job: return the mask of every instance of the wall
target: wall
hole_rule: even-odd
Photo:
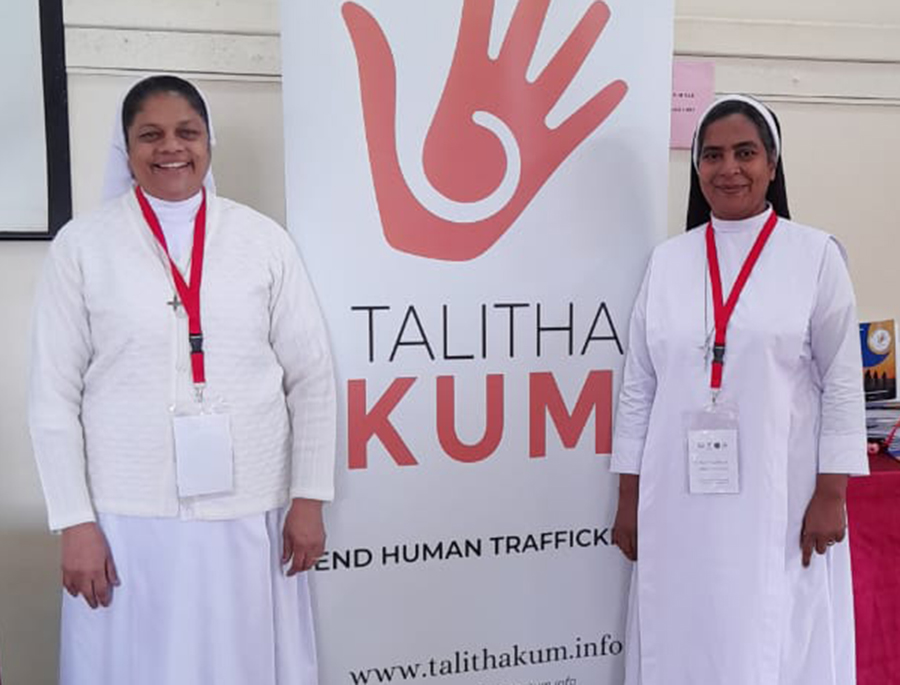
[[[892,0],[858,0],[854,4],[832,0],[758,0],[753,4],[715,0],[676,0],[675,44],[678,56],[715,60],[719,92],[753,92],[772,104],[782,118],[792,211],[799,220],[829,229],[840,237],[849,252],[863,318],[900,317],[900,277],[891,262],[900,247],[894,196],[900,187],[900,63],[900,5]],[[127,4],[117,0],[65,0],[75,212],[83,212],[97,205],[113,109],[123,88],[142,70],[173,70],[195,78],[210,98],[220,144],[214,154],[219,193],[249,203],[279,220],[284,219],[283,196],[278,5],[276,0],[162,0]],[[0,242],[0,470],[0,660],[6,685],[41,685],[54,683],[58,602],[57,539],[45,533],[43,507],[27,435],[24,406],[29,308],[46,244]],[[670,232],[678,232],[683,219],[689,163],[687,151],[671,152]]]

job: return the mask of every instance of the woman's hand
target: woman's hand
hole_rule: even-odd
[[[812,557],[813,550],[820,554],[824,554],[829,546],[843,540],[845,536],[846,526],[845,501],[848,476],[844,474],[818,474],[816,489],[809,503],[804,517],[800,543],[802,551],[802,565],[808,567]]]
[[[284,523],[282,564],[292,563],[287,572],[288,577],[312,567],[320,556],[324,553],[325,533],[322,517],[322,501],[296,498],[292,503]]]
[[[630,561],[637,561],[637,516],[638,506],[639,476],[631,474],[620,474],[618,507],[612,533],[612,541]]]
[[[100,605],[109,606],[112,600],[112,588],[120,584],[115,566],[105,537],[97,524],[92,521],[65,528],[62,532],[62,584],[74,598],[81,594],[92,609],[96,609]]]

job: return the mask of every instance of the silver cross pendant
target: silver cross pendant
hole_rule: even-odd
[[[181,302],[178,297],[178,293],[174,293],[172,299],[165,304],[172,307],[174,313],[178,313],[179,308],[183,306]]]

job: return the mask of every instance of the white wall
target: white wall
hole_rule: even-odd
[[[900,69],[900,4],[892,0],[818,0],[757,0],[753,3],[717,0],[677,0],[676,51],[680,56],[715,60],[717,90],[750,92],[762,96],[782,117],[791,206],[796,219],[834,231],[847,246],[863,318],[900,317],[900,276],[891,261],[900,250],[900,220],[894,206],[900,185]],[[82,213],[97,204],[113,109],[122,89],[141,70],[173,70],[195,78],[210,98],[220,144],[213,157],[220,193],[250,204],[284,221],[277,0],[157,0],[126,3],[119,0],[65,0],[75,210]],[[0,638],[0,661],[5,685],[41,685],[54,683],[58,599],[57,540],[45,533],[43,507],[27,435],[24,406],[29,307],[46,244],[0,242]],[[683,219],[689,163],[687,152],[675,151],[670,156],[670,232],[680,231]]]

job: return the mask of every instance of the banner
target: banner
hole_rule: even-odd
[[[651,247],[665,236],[673,8],[671,0],[618,1],[546,0],[319,0],[282,3],[288,225],[298,240],[327,319],[336,362],[340,400],[337,500],[327,510],[328,548],[313,574],[321,679],[325,685],[398,682],[494,685],[619,683],[622,678],[625,610],[630,566],[610,543],[615,481],[608,471],[612,420],[631,308]]]

